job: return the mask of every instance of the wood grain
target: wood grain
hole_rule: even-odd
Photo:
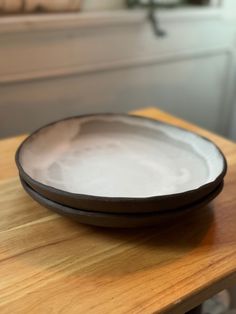
[[[27,135],[22,135],[17,137],[1,140],[0,141],[0,180],[7,179],[11,177],[15,177],[16,176],[18,172],[15,163],[15,153],[17,148]]]
[[[50,212],[33,201],[26,195],[20,185],[14,163],[14,152],[24,136],[0,141],[1,170],[0,177],[0,207],[1,211],[0,232],[0,313],[133,313],[183,313],[218,291],[236,282],[236,199],[235,195],[236,173],[236,144],[158,110],[149,108],[136,113],[172,123],[193,130],[214,140],[225,153],[229,164],[229,168],[224,189],[221,195],[208,207],[182,217],[171,224],[166,223],[154,228],[135,230],[116,230],[96,228],[77,224]]]

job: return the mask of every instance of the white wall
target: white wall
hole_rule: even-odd
[[[236,140],[236,104],[235,102],[232,114],[232,117],[230,127],[230,132],[229,134],[230,138],[234,140],[235,142]]]
[[[50,16],[28,17],[23,20],[19,18],[0,19],[0,136],[7,136],[30,131],[50,121],[70,115],[88,112],[115,111],[119,112],[146,106],[157,106],[217,132],[227,132],[232,103],[232,65],[234,61],[234,27],[226,21],[219,10],[181,10],[161,13],[161,25],[167,32],[167,36],[163,38],[155,37],[143,12],[118,11],[114,13],[90,13]]]

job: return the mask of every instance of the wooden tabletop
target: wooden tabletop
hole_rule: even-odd
[[[223,192],[210,206],[191,214],[187,214],[171,223],[166,222],[154,228],[134,230],[116,230],[99,228],[78,224],[51,212],[36,203],[22,190],[14,162],[14,153],[24,136],[4,140],[0,141],[0,289],[0,313],[51,313],[93,313],[97,314],[140,313],[184,313],[222,289],[236,282],[236,144],[191,124],[153,108],[148,108],[135,113],[162,120],[197,132],[208,137],[218,144],[227,157],[229,168]]]

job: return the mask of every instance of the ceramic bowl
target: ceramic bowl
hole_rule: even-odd
[[[79,209],[84,210],[112,213],[134,213],[164,211],[186,206],[210,194],[222,181],[226,173],[227,166],[224,156],[218,147],[207,139],[196,134],[177,127],[154,120],[137,116],[108,114],[94,114],[96,115],[79,116],[66,119],[52,123],[38,130],[28,137],[19,147],[16,154],[16,162],[20,175],[28,185],[44,197],[60,204]]]

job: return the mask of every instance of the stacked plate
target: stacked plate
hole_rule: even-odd
[[[200,210],[220,193],[223,187],[223,179],[226,173],[227,166],[224,156],[218,147],[209,140],[191,132],[154,120],[137,116],[109,114],[96,114],[92,115],[73,117],[52,123],[36,131],[21,144],[16,153],[16,160],[22,184],[27,193],[40,204],[60,214],[68,216],[82,223],[110,227],[137,227],[157,224],[162,217],[167,217],[195,209]]]

